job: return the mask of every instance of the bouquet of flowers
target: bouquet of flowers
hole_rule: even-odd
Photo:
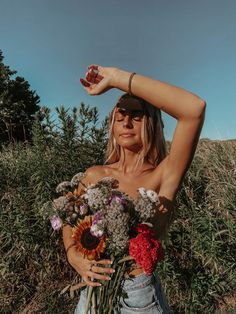
[[[155,238],[155,234],[151,222],[155,214],[156,209],[159,204],[159,199],[156,192],[142,188],[138,189],[139,194],[135,200],[117,189],[118,181],[110,177],[104,178],[96,183],[85,187],[82,181],[85,175],[84,173],[78,173],[69,181],[61,182],[55,190],[63,195],[53,201],[53,205],[50,214],[51,225],[54,230],[59,230],[65,224],[69,224],[72,228],[72,236],[74,239],[76,249],[81,253],[89,260],[98,260],[102,258],[108,258],[113,260],[113,266],[116,270],[110,281],[105,281],[101,287],[89,287],[88,292],[86,314],[91,306],[95,307],[95,313],[111,313],[118,305],[123,280],[126,278],[127,272],[135,264],[141,266],[145,273],[151,274],[155,268],[158,261],[162,260],[165,255],[159,240]],[[79,190],[78,188],[80,184],[84,187]],[[99,301],[97,305],[97,298]]]

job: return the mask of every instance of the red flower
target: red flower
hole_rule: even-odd
[[[145,224],[139,224],[136,229],[138,235],[134,238],[130,240],[129,249],[129,254],[135,259],[136,263],[140,265],[143,268],[144,272],[151,276],[156,266],[157,262],[164,258],[164,251],[160,242],[160,241],[155,238],[155,234],[153,230],[149,226]]]

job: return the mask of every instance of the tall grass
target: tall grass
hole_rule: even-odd
[[[97,110],[82,106],[78,112],[74,108],[71,113],[62,108],[58,109],[59,125],[51,121],[48,110],[44,109],[43,116],[35,123],[33,143],[16,145],[3,148],[0,154],[0,188],[1,210],[0,214],[1,240],[1,313],[72,313],[78,298],[72,298],[67,294],[60,295],[60,291],[68,284],[79,279],[66,260],[60,233],[52,233],[49,222],[42,219],[40,212],[43,203],[55,196],[55,188],[58,182],[70,178],[76,173],[84,170],[92,164],[103,164],[103,155],[106,143],[106,123],[97,128]],[[236,195],[235,191],[236,181],[236,141],[226,142],[201,141],[199,145],[192,165],[186,176],[178,196],[178,207],[166,241],[166,259],[157,269],[170,302],[173,313],[229,313],[235,309],[236,283],[235,259],[236,253]]]
[[[168,295],[175,313],[225,313],[232,308],[236,309],[235,297],[236,293],[236,243],[235,239],[236,229],[236,141],[220,142],[202,141],[199,145],[192,165],[186,176],[178,197],[178,208],[166,242],[167,252],[167,257],[160,270],[166,286]]]

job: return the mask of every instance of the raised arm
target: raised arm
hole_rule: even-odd
[[[177,119],[177,125],[174,134],[169,155],[166,158],[162,163],[161,167],[157,167],[158,173],[161,168],[162,177],[161,184],[159,193],[171,201],[175,196],[181,181],[187,169],[190,164],[194,154],[204,119],[205,103],[202,99],[190,92],[175,86],[137,74],[133,76],[131,84],[131,90],[133,94],[144,99],[173,117]],[[82,79],[81,81],[90,95],[97,95],[105,92],[109,89],[114,87],[127,92],[129,91],[129,82],[131,73],[126,71],[115,68],[110,68],[98,66],[90,66],[86,76],[86,81]]]
[[[162,175],[162,179],[159,193],[169,199],[173,199],[174,198],[186,171],[191,163],[197,144],[204,119],[205,103],[201,98],[185,90],[157,80],[150,79],[140,75],[135,75],[131,84],[132,93],[144,99],[173,117],[177,119],[177,125],[173,137],[170,152],[163,164]],[[128,74],[120,72],[121,77],[119,80],[121,87],[125,86],[125,80],[127,81]]]

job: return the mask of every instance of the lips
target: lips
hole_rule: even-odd
[[[119,135],[122,137],[132,137],[135,135],[132,133],[123,133]]]

